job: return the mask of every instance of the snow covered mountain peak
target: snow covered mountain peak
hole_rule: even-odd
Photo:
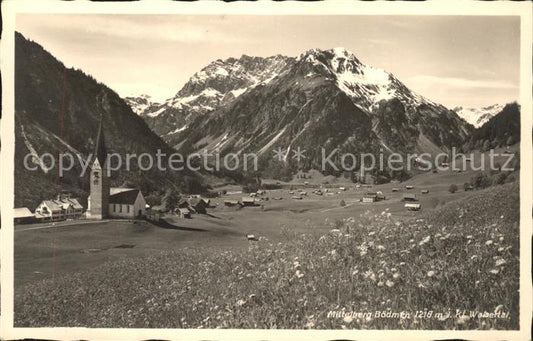
[[[327,50],[311,49],[301,54],[296,60],[302,63],[307,63],[311,65],[313,70],[309,72],[305,67],[308,76],[317,73],[333,79],[338,87],[353,100],[354,104],[368,111],[373,112],[381,100],[388,100],[394,98],[398,98],[403,103],[408,105],[435,104],[429,100],[413,92],[391,74],[381,69],[363,63],[350,51],[342,47],[338,47]]]

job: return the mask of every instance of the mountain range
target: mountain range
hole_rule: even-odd
[[[312,49],[304,52],[295,58],[278,55],[266,58],[245,56],[214,61],[191,77],[175,96],[162,103],[151,103],[147,97],[125,99],[139,115],[145,119],[150,127],[169,144],[180,151],[190,152],[202,150],[240,153],[253,152],[263,156],[262,161],[268,163],[269,156],[274,149],[281,148],[287,153],[283,161],[290,166],[310,168],[319,166],[320,147],[330,150],[337,148],[341,151],[359,152],[376,152],[381,149],[387,152],[424,152],[437,153],[453,145],[461,145],[473,130],[472,126],[459,117],[457,113],[416,93],[391,74],[363,63],[351,52],[341,47],[328,50]],[[299,147],[307,151],[307,159],[295,166],[289,152]]]
[[[214,61],[193,75],[174,96],[161,103],[155,102],[147,95],[122,99],[111,89],[80,70],[66,67],[42,47],[16,32],[15,47],[15,205],[33,208],[42,200],[51,198],[64,189],[85,201],[89,185],[87,177],[79,177],[80,167],[76,165],[71,172],[59,177],[56,171],[29,171],[23,167],[24,157],[30,153],[30,165],[40,165],[39,156],[66,151],[85,157],[93,152],[99,119],[103,116],[106,144],[110,152],[155,155],[158,149],[167,154],[178,151],[185,155],[201,151],[242,154],[255,152],[259,157],[260,176],[277,178],[281,172],[290,175],[300,169],[321,169],[322,149],[328,154],[335,149],[340,153],[437,153],[448,150],[450,146],[476,145],[488,139],[492,145],[509,141],[509,133],[497,128],[483,128],[488,124],[509,127],[516,135],[516,123],[507,122],[516,118],[519,108],[516,104],[506,109],[508,119],[498,119],[498,114],[478,129],[451,110],[416,93],[391,74],[363,63],[352,53],[343,48],[325,50],[311,49],[295,57],[280,56],[260,57],[243,56]],[[188,193],[205,191],[208,187],[209,176],[188,170],[175,172],[157,170],[143,171],[133,163],[132,170],[114,172],[111,180],[113,187],[127,182],[141,189],[146,195],[172,188]],[[305,151],[305,157],[298,159],[294,158],[296,151]],[[335,174],[331,167],[324,169],[324,173]],[[334,163],[339,164],[339,158],[334,156]],[[277,160],[273,157],[276,150],[279,156]]]

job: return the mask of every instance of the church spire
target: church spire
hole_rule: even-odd
[[[107,151],[106,149],[103,128],[103,115],[101,112],[99,126],[96,143],[95,147],[95,151],[94,155],[96,159],[98,159],[100,165],[103,169],[107,156]]]

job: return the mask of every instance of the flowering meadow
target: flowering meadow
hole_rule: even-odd
[[[267,328],[344,329],[517,329],[519,318],[519,189],[517,184],[508,184],[474,192],[467,197],[410,218],[396,218],[386,210],[377,215],[368,213],[339,221],[325,220],[315,224],[327,224],[331,231],[321,236],[311,234],[297,235],[290,232],[290,225],[281,232],[285,235],[284,243],[273,243],[263,238],[250,242],[247,250],[207,252],[201,246],[109,263],[52,280],[46,280],[16,288],[15,305],[15,326],[66,326],[160,328]]]

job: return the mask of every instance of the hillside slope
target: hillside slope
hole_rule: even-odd
[[[102,115],[107,148],[109,153],[118,153],[122,155],[148,153],[154,156],[158,149],[165,153],[171,153],[172,149],[158,136],[150,130],[142,118],[132,112],[131,108],[113,91],[79,70],[67,68],[39,45],[34,42],[26,40],[21,34],[16,33],[15,48],[16,59],[15,66],[15,149],[15,206],[27,206],[33,210],[40,200],[53,197],[61,190],[68,190],[85,200],[87,196],[88,176],[80,177],[81,168],[77,167],[68,172],[60,180],[57,167],[47,172],[41,170],[33,171],[26,170],[23,163],[25,155],[41,156],[47,152],[56,157],[59,152],[68,152],[86,158],[93,152],[99,120]],[[137,163],[133,160],[130,171],[115,172],[112,177],[112,184],[116,186],[127,180],[138,186],[146,193],[171,186],[182,187],[186,175],[196,189],[201,189],[201,177],[191,173],[178,174],[174,172],[162,172],[155,169],[148,171],[140,171]],[[30,166],[36,166],[40,162],[30,162]]]

